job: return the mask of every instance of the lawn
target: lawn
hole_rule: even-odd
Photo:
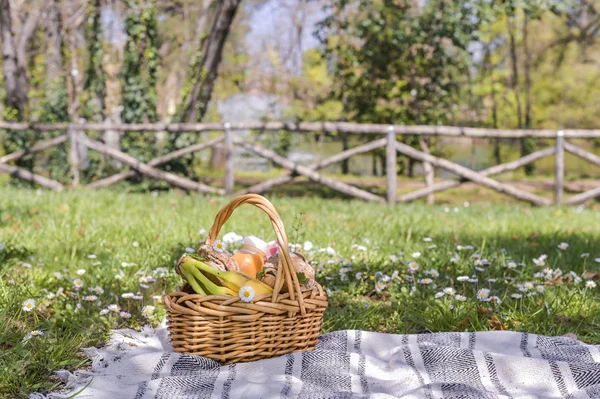
[[[427,206],[419,204],[389,206],[352,201],[271,197],[286,223],[288,236],[316,266],[318,279],[330,294],[330,305],[325,317],[325,330],[359,329],[398,333],[508,329],[550,335],[575,334],[583,341],[600,344],[600,287],[595,287],[596,270],[600,269],[600,213],[580,208],[534,208],[524,205]],[[30,392],[60,388],[54,370],[84,368],[89,363],[80,348],[103,345],[111,328],[136,328],[164,317],[160,296],[182,282],[172,269],[177,257],[202,241],[224,200],[176,192],[132,193],[85,190],[61,193],[8,188],[0,188],[0,392],[0,397],[27,397]],[[248,206],[237,211],[222,231],[273,239],[267,216]]]

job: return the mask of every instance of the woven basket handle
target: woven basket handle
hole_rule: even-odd
[[[272,302],[278,302],[279,294],[284,282],[286,284],[290,297],[292,301],[297,300],[302,314],[305,315],[305,308],[298,278],[293,267],[289,252],[288,241],[284,226],[280,216],[270,201],[262,196],[255,194],[246,194],[237,197],[231,201],[219,211],[216,217],[206,240],[206,244],[213,245],[222,227],[232,214],[234,210],[243,204],[250,204],[255,206],[260,209],[268,215],[271,221],[281,256],[279,256],[280,264],[277,270],[276,279],[272,298]]]

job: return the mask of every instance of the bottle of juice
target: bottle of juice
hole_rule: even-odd
[[[244,273],[250,277],[255,278],[257,273],[264,267],[264,260],[268,251],[268,247],[266,242],[254,236],[248,236],[244,238],[241,250],[240,250],[233,255],[233,259],[236,261],[240,268],[240,272]]]

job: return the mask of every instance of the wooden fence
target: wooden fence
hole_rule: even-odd
[[[92,188],[106,187],[131,177],[138,173],[187,190],[210,194],[224,195],[248,193],[264,193],[272,188],[292,181],[299,176],[303,176],[316,183],[353,197],[368,201],[395,203],[412,201],[425,197],[432,203],[434,193],[456,187],[469,181],[535,205],[565,204],[578,204],[600,196],[600,187],[583,192],[563,201],[564,153],[569,152],[600,167],[600,157],[566,140],[572,138],[600,138],[600,130],[510,130],[441,126],[414,126],[346,123],[340,122],[308,122],[298,123],[278,122],[175,124],[101,124],[94,123],[74,124],[42,124],[10,123],[0,121],[0,129],[11,130],[59,131],[66,130],[66,134],[37,144],[26,150],[14,152],[0,157],[0,171],[54,190],[65,189],[61,183],[8,164],[26,155],[68,142],[72,186],[80,185],[78,145],[82,145],[106,155],[130,167],[131,169],[88,184]],[[473,170],[451,161],[430,154],[425,140],[426,136],[468,137],[473,138],[521,138],[528,137],[554,139],[555,145],[530,154],[519,159],[479,171]],[[314,132],[331,132],[366,135],[373,135],[373,140],[309,165],[302,165],[259,145],[250,142],[235,134],[239,130]],[[84,131],[103,131],[108,130],[147,133],[156,132],[171,132],[175,133],[221,131],[223,135],[201,143],[192,145],[156,158],[145,163],[127,154],[88,137]],[[356,155],[386,147],[387,194],[385,198],[346,183],[323,175],[318,171]],[[187,154],[210,148],[218,145],[224,146],[225,155],[225,174],[223,188],[217,188],[156,168],[161,165]],[[555,183],[553,200],[529,192],[491,178],[495,175],[514,170],[545,157],[555,156]],[[236,146],[268,160],[287,170],[287,175],[263,181],[234,194],[234,165],[233,154]],[[398,152],[422,163],[427,187],[397,197],[397,156]],[[397,135],[411,135],[420,136],[420,151],[397,140]],[[434,167],[448,171],[458,176],[459,180],[434,181]]]

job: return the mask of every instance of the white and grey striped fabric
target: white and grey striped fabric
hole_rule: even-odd
[[[49,395],[50,398],[62,398],[87,386],[76,398],[151,398],[160,399],[187,398],[192,399],[213,398],[451,398],[600,398],[600,346],[587,345],[569,337],[550,337],[514,332],[441,333],[417,335],[396,335],[359,331],[339,331],[323,335],[316,349],[312,352],[298,353],[251,363],[244,363],[222,366],[209,359],[172,352],[166,336],[166,328],[138,332],[127,330],[115,331],[111,342],[106,348],[87,351],[94,358],[92,372],[58,373],[72,384],[70,392]]]

